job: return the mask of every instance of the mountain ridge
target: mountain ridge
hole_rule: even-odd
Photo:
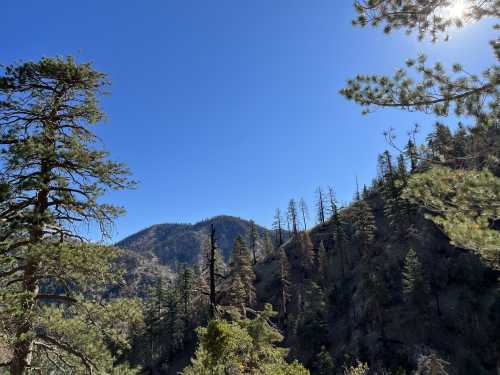
[[[199,257],[207,247],[210,227],[215,225],[217,244],[226,262],[230,259],[235,239],[239,236],[247,237],[253,221],[230,215],[219,215],[194,223],[168,223],[154,224],[118,241],[115,246],[152,258],[157,258],[159,263],[174,268],[181,264],[194,265],[199,261]],[[263,238],[266,233],[272,237],[272,231],[263,226],[255,224],[259,238],[257,242],[257,252],[261,253],[263,245]]]

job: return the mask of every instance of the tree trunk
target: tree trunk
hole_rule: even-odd
[[[21,322],[16,330],[16,340],[13,346],[13,356],[10,367],[11,374],[16,375],[22,375],[31,364],[34,340],[32,336],[28,334],[33,330],[33,324],[31,314],[36,305],[36,300],[39,290],[38,280],[36,275],[39,264],[39,260],[28,253],[23,278],[23,291],[31,295],[22,305],[22,313]],[[49,206],[49,186],[51,181],[52,159],[55,152],[54,133],[50,124],[44,124],[44,143],[47,148],[46,153],[41,159],[40,174],[43,186],[38,192],[33,212],[32,227],[30,235],[30,244],[37,244],[42,241],[44,234],[44,216]]]
[[[210,283],[210,309],[209,311],[211,320],[215,318],[216,306],[216,301],[215,278],[215,260],[216,262],[215,255],[216,248],[215,237],[215,228],[213,223],[211,227],[210,238],[210,259],[209,263]]]

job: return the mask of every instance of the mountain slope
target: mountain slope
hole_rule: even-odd
[[[414,217],[412,233],[403,239],[395,236],[384,214],[385,208],[379,192],[375,188],[366,199],[375,217],[377,232],[368,254],[360,256],[355,241],[346,242],[343,248],[346,262],[345,273],[343,277],[341,256],[334,242],[335,223],[329,222],[313,228],[308,232],[316,253],[322,241],[329,258],[329,274],[306,273],[302,264],[304,257],[302,239],[294,237],[282,246],[289,262],[287,311],[282,325],[291,354],[313,369],[317,355],[324,347],[330,351],[335,363],[343,363],[348,356],[353,356],[364,362],[368,362],[374,370],[390,369],[399,374],[402,368],[415,368],[419,354],[436,352],[448,361],[450,374],[494,374],[497,357],[500,302],[497,284],[499,273],[483,264],[475,254],[452,246],[435,225],[419,214]],[[257,279],[257,295],[261,306],[269,302],[278,309],[283,298],[280,287],[280,258],[278,254],[257,264],[255,268]],[[418,303],[408,300],[403,291],[403,268],[408,249],[414,249],[421,263],[427,288]],[[353,212],[351,206],[343,210],[341,215],[346,238],[354,238]]]
[[[191,265],[197,263],[199,257],[207,247],[211,225],[215,225],[217,244],[226,261],[230,258],[234,242],[238,235],[246,237],[251,225],[250,221],[235,217],[222,215],[194,224],[160,224],[154,225],[128,237],[117,243],[118,247],[130,250],[145,256],[157,258],[161,264],[167,265],[175,268],[176,264],[186,264]],[[257,250],[260,251],[262,247],[262,238],[265,232],[272,233],[264,227],[256,225],[260,239],[257,245]]]

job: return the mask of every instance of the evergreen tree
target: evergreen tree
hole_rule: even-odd
[[[232,295],[238,298],[230,303],[237,306],[243,306],[242,303],[246,306],[253,306],[256,300],[255,281],[255,274],[252,268],[250,255],[241,237],[237,237],[235,241],[229,275],[232,292]],[[239,288],[241,290],[235,290],[235,288]]]
[[[299,304],[299,314],[297,318],[297,340],[301,343],[303,348],[315,352],[319,350],[327,341],[328,327],[326,320],[326,316],[327,308],[325,292],[318,284],[311,280],[307,280],[304,285],[303,292],[303,301],[298,300]]]
[[[405,192],[405,197],[417,204],[425,210],[427,218],[433,221],[450,239],[453,245],[476,252],[486,262],[492,266],[500,269],[500,232],[494,225],[499,219],[499,204],[500,178],[494,176],[488,171],[476,171],[454,170],[444,167],[434,167],[430,171],[413,176]]]
[[[330,186],[328,188],[328,198],[329,202],[328,213],[331,220],[336,214],[337,212],[337,203],[335,197],[334,189]]]
[[[320,352],[317,355],[314,362],[314,366],[317,375],[335,375],[335,370],[332,358],[330,354],[323,345]]]
[[[278,208],[277,207],[275,214],[273,224],[273,229],[275,230],[276,236],[276,241],[279,247],[283,244],[282,221],[283,221],[280,209]]]
[[[269,319],[275,315],[270,305],[266,305],[265,310],[259,313],[255,319],[249,320],[238,320],[234,322],[230,322],[223,320],[211,320],[206,328],[199,329],[199,345],[190,366],[183,370],[182,375],[224,375],[228,374],[277,375],[308,375],[309,373],[299,362],[286,363],[287,349],[276,347],[276,343],[282,342],[283,338],[279,332],[269,323]]]
[[[308,232],[307,231],[300,234],[300,246],[301,252],[300,256],[301,258],[300,262],[306,278],[309,274],[310,275],[316,262],[315,261],[316,258],[314,250],[314,246],[312,242]]]
[[[410,172],[412,173],[416,171],[418,162],[417,159],[417,150],[416,146],[413,141],[409,139],[406,146],[404,151],[407,157],[410,161]]]
[[[250,226],[248,234],[248,245],[253,257],[253,264],[255,265],[257,262],[257,258],[256,254],[257,248],[257,244],[259,239],[259,235],[254,221],[250,219]]]
[[[290,297],[289,288],[290,284],[289,279],[289,264],[288,260],[287,255],[284,249],[280,249],[279,277],[280,293],[280,302],[279,315],[284,326],[286,324],[288,313],[288,308],[287,308]]]
[[[317,260],[317,266],[319,283],[325,288],[329,284],[330,272],[330,265],[329,258],[324,245],[323,241],[321,241],[318,249]]]
[[[375,269],[375,270],[366,272],[367,274],[363,280],[362,287],[366,304],[366,312],[374,326],[379,330],[382,337],[385,337],[385,317],[384,306],[387,302],[389,297],[389,293],[382,273]],[[372,269],[375,267],[371,266],[369,267]]]
[[[192,317],[193,309],[193,302],[195,290],[195,273],[192,267],[184,267],[179,274],[178,281],[177,280],[180,297],[182,318],[184,322],[186,327],[188,326],[190,321]]]
[[[79,223],[93,223],[105,238],[108,234],[114,218],[124,211],[120,208],[98,202],[99,197],[108,189],[122,189],[131,186],[127,169],[121,164],[107,160],[108,153],[100,148],[90,126],[101,121],[104,115],[99,108],[97,99],[107,84],[105,75],[93,69],[91,63],[78,64],[71,58],[43,58],[37,62],[27,62],[5,67],[0,77],[0,121],[1,171],[0,234],[2,239],[0,253],[0,318],[10,335],[9,340],[12,344],[13,356],[10,362],[10,373],[16,375],[25,374],[42,355],[66,371],[111,371],[113,359],[104,342],[106,334],[100,329],[119,322],[125,327],[126,315],[135,316],[137,304],[131,301],[128,309],[117,311],[110,307],[114,302],[99,304],[94,302],[98,290],[117,281],[111,266],[116,253],[114,249],[87,243],[79,230]],[[114,310],[117,314],[116,320],[102,320],[109,319]],[[116,336],[107,339],[125,340]],[[93,315],[90,321],[89,310]]]
[[[396,169],[392,164],[390,152],[386,151],[379,157],[379,167],[382,179],[382,193],[384,200],[384,213],[391,227],[391,232],[395,234],[399,239],[405,238],[409,233],[409,228],[411,224],[414,210],[409,201],[402,196],[402,191],[406,186],[409,178],[403,153],[398,156]]]
[[[353,221],[355,231],[354,235],[358,243],[359,252],[360,256],[366,256],[368,253],[369,247],[373,241],[375,235],[376,229],[374,216],[371,207],[363,199],[354,203],[352,207]]]
[[[479,126],[487,126],[495,124],[499,116],[498,65],[493,65],[482,74],[471,74],[465,71],[460,64],[454,64],[452,68],[453,74],[448,73],[440,62],[430,66],[426,64],[426,56],[421,55],[416,59],[408,59],[406,63],[408,69],[413,69],[419,78],[415,79],[414,75],[403,68],[397,70],[393,76],[361,75],[348,81],[348,86],[340,91],[347,99],[353,100],[364,107],[368,113],[372,107],[395,107],[411,111],[415,110],[440,116],[447,116],[453,112],[459,116],[471,116]],[[390,33],[393,29],[406,28],[408,32],[416,30],[421,38],[429,34],[436,40],[439,34],[446,33],[449,27],[455,23],[462,24],[462,19],[453,19],[439,16],[439,12],[445,12],[449,2],[416,2],[409,0],[394,2],[382,2],[374,3],[369,0],[356,1],[356,7],[360,14],[355,23],[362,26],[383,24],[385,32]],[[500,17],[497,0],[480,1],[474,0],[467,3],[463,18],[477,21],[484,17]],[[500,56],[500,49],[494,40],[491,44],[498,60]]]
[[[294,235],[298,235],[298,218],[297,205],[294,199],[290,199],[287,212],[287,219],[291,226]]]
[[[211,319],[215,318],[217,312],[218,288],[218,280],[223,276],[225,269],[223,259],[217,246],[215,225],[213,223],[210,229],[209,238],[209,242],[207,247],[206,258],[204,259],[205,263],[203,269],[208,281],[208,286],[209,290],[208,294],[209,298],[209,315]]]
[[[264,256],[265,258],[269,258],[270,256],[274,255],[274,245],[270,237],[268,232],[266,231],[264,234]]]
[[[346,254],[344,249],[346,241],[346,235],[344,231],[343,224],[341,220],[341,216],[338,210],[336,209],[333,215],[332,219],[332,223],[334,227],[333,230],[333,236],[334,244],[333,253],[339,254],[341,271],[342,279],[345,275],[345,270],[347,263]]]
[[[428,135],[427,140],[428,147],[431,154],[432,159],[442,162],[446,163],[453,159],[453,136],[451,130],[445,125],[440,123],[436,123],[434,127],[434,131]]]
[[[428,284],[423,274],[422,267],[416,252],[412,249],[410,249],[405,257],[402,277],[403,289],[403,294],[407,300],[416,304],[420,305],[425,302],[428,291]]]

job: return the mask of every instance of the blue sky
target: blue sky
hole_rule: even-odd
[[[414,123],[421,123],[424,136],[435,118],[385,109],[363,117],[358,107],[337,94],[346,79],[360,73],[391,73],[407,59],[423,51],[432,59],[450,64],[459,61],[470,71],[478,71],[495,61],[487,43],[493,33],[489,23],[472,25],[452,34],[451,42],[432,45],[401,34],[386,36],[379,30],[353,28],[350,23],[354,13],[350,1],[289,0],[221,1],[161,0],[125,1],[2,0],[3,37],[0,52],[0,64],[49,56],[73,54],[79,61],[94,60],[96,68],[110,75],[112,94],[101,102],[109,120],[96,130],[115,160],[127,162],[140,184],[136,190],[109,193],[106,200],[126,207],[127,215],[117,221],[114,239],[118,239],[152,224],[166,222],[194,222],[220,213],[250,218],[264,225],[270,225],[275,207],[285,208],[290,198],[303,196],[312,205],[316,186],[334,185],[340,201],[349,201],[355,189],[355,175],[361,184],[370,182],[376,172],[376,156],[387,147],[381,132],[390,127],[397,128],[402,138]]]

